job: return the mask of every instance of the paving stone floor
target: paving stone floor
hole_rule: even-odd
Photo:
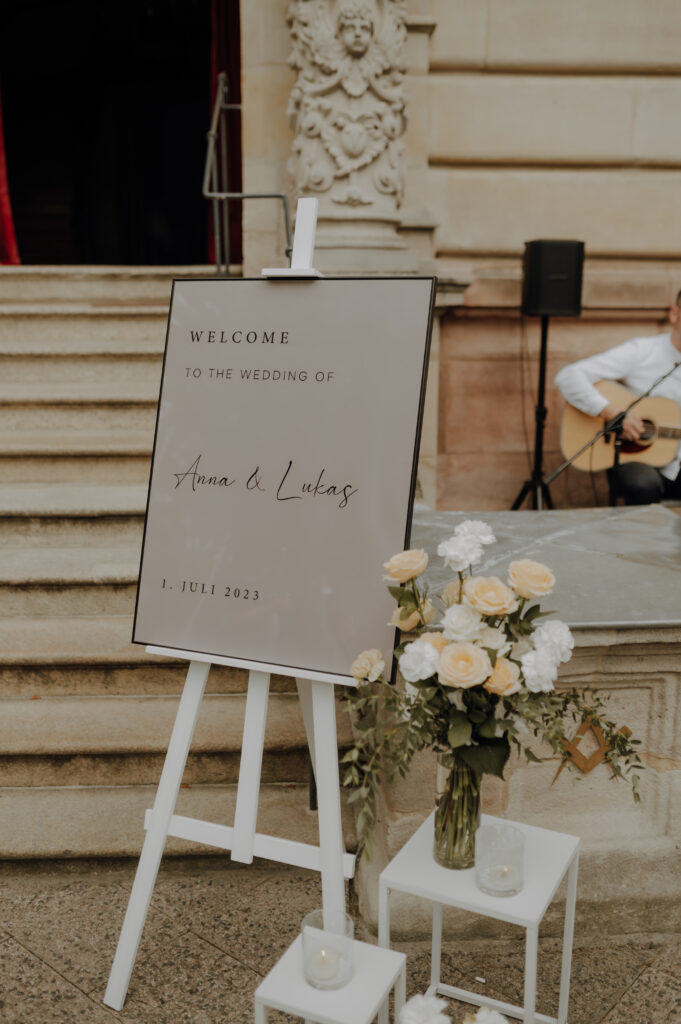
[[[303,915],[321,904],[319,877],[313,873],[258,862],[246,869],[212,859],[180,858],[163,862],[125,1006],[119,1014],[103,1006],[102,999],[136,864],[129,862],[0,863],[0,1023],[8,1024],[85,1024],[241,1024],[252,1020],[253,991],[298,932]],[[628,936],[575,936],[569,1024],[681,1024],[681,935],[651,933]],[[517,939],[446,941],[443,952],[443,980],[497,997],[521,1002],[523,978],[523,944],[519,930]],[[555,1014],[560,970],[559,941],[547,937],[540,944],[538,1012]],[[429,975],[429,947],[426,940],[395,944],[408,954],[408,994],[426,991]],[[460,1024],[466,1012],[462,1004],[450,1004],[451,1024]],[[376,941],[356,917],[358,938]],[[283,1023],[283,1015],[271,1014],[271,1022]]]

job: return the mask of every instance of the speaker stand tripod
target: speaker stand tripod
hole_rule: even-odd
[[[543,443],[545,422],[547,414],[547,409],[545,405],[545,394],[547,347],[549,316],[545,314],[541,316],[541,339],[539,363],[539,377],[537,401],[535,408],[535,431],[534,460],[531,478],[526,480],[511,507],[512,510],[518,510],[529,493],[532,497],[532,509],[539,510],[546,508],[553,509],[549,488],[543,478]]]

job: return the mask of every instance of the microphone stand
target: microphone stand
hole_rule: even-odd
[[[585,444],[568,459],[563,462],[559,467],[542,480],[542,485],[547,486],[566,469],[582,454],[590,448],[600,439],[610,434],[614,434],[614,450],[612,471],[610,477],[610,503],[613,507],[616,501],[617,471],[619,467],[622,444],[622,424],[629,412],[645,398],[650,396],[653,390],[681,366],[681,360],[679,360],[666,372],[657,379],[645,392],[638,396],[623,410],[610,420]]]

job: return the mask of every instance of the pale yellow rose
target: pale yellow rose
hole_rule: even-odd
[[[442,592],[441,597],[443,604],[447,607],[459,602],[461,594],[461,585],[459,580],[454,580],[447,585]]]
[[[544,596],[550,594],[555,584],[555,578],[551,570],[544,564],[528,559],[524,559],[511,562],[508,572],[508,583],[520,596],[527,599]]]
[[[351,667],[351,675],[359,681],[368,680],[372,682],[379,678],[384,669],[385,665],[382,652],[378,649],[370,649],[364,651],[356,658]]]
[[[488,654],[475,644],[465,642],[449,644],[441,653],[438,662],[438,676],[439,682],[445,685],[467,688],[480,684],[488,678],[492,671],[491,663]]]
[[[429,624],[436,616],[436,611],[431,601],[427,600],[423,605],[423,610],[424,622],[422,623],[420,613],[417,609],[404,619],[400,617],[402,612],[402,608],[398,607],[393,610],[392,618],[387,625],[396,627],[403,631],[410,631],[420,624]]]
[[[465,579],[463,585],[464,597],[469,604],[484,616],[495,616],[507,614],[517,610],[518,604],[516,594],[497,577],[486,577],[478,576]]]
[[[516,663],[504,657],[498,657],[491,675],[484,684],[484,688],[490,692],[502,696],[509,696],[520,690],[520,668]]]
[[[444,636],[442,632],[429,632],[421,635],[420,640],[422,642],[426,642],[430,644],[440,652],[447,646],[449,645],[449,641]]]
[[[405,583],[421,575],[425,570],[428,564],[428,554],[422,549],[410,549],[393,556],[384,566],[390,579],[394,580],[399,583]]]

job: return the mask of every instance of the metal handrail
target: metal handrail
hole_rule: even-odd
[[[228,161],[226,119],[228,110],[241,110],[241,104],[229,104],[229,90],[227,73],[223,72],[218,75],[218,83],[210,130],[207,134],[208,145],[204,172],[202,193],[205,198],[212,200],[214,229],[216,277],[229,277],[229,234],[228,201],[238,199],[279,199],[283,205],[286,239],[286,253],[290,266],[292,250],[292,239],[291,222],[287,197],[284,193],[270,192],[249,193],[228,191]],[[220,157],[218,161],[218,143]]]

